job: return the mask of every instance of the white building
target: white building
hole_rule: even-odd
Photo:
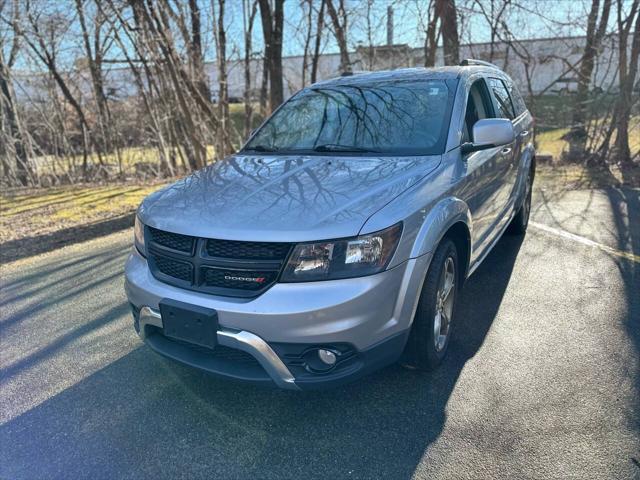
[[[515,41],[511,43],[502,42],[490,43],[461,44],[460,59],[472,58],[490,61],[503,69],[513,77],[524,95],[556,94],[574,90],[577,82],[577,71],[584,49],[585,37],[566,37]],[[424,62],[424,50],[403,45],[385,45],[372,47],[361,46],[349,54],[355,71],[378,70],[422,66]],[[591,87],[606,90],[617,90],[618,49],[616,36],[607,36],[604,41],[600,53],[597,57]],[[109,97],[120,98],[136,95],[136,86],[128,68],[114,68],[105,71],[105,83]],[[283,56],[283,70],[285,99],[302,87],[302,56]],[[230,99],[242,99],[244,94],[244,64],[242,60],[229,60],[227,66]],[[27,96],[33,100],[44,93],[42,83],[43,77],[30,74],[16,74],[16,92],[19,98]],[[339,76],[339,53],[320,55],[318,70],[318,81]],[[257,95],[261,84],[262,59],[256,59],[251,62],[252,91]],[[81,78],[82,96],[89,96],[91,91],[89,75],[86,70],[70,73],[76,81]],[[214,99],[218,90],[216,63],[210,62],[205,65]],[[436,65],[443,65],[441,46],[436,53]],[[309,56],[307,72],[310,76],[311,60]]]

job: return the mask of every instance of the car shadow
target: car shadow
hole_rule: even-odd
[[[145,347],[140,347],[41,404],[0,426],[0,477],[5,478],[85,478],[199,478],[206,477],[243,478],[407,478],[412,476],[430,444],[438,438],[447,419],[446,405],[465,365],[482,347],[507,288],[523,238],[505,236],[468,282],[460,298],[455,335],[446,363],[433,373],[417,373],[393,365],[356,383],[333,390],[301,393],[262,388],[218,379],[160,358]]]
[[[617,232],[617,246],[620,251],[633,253],[635,260],[624,258],[616,259],[616,264],[624,282],[625,294],[627,301],[627,315],[625,319],[625,329],[636,350],[636,355],[640,358],[640,260],[640,209],[640,191],[636,188],[620,187],[616,188],[608,188],[606,192],[608,197],[614,222]],[[635,412],[640,411],[640,374],[636,374],[636,405]],[[640,475],[640,466],[638,471]]]

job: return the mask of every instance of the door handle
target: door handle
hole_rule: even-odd
[[[501,151],[502,154],[506,154],[510,153],[512,149],[509,147],[505,147],[507,148],[503,148]]]

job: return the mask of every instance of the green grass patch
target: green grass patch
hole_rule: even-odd
[[[144,197],[163,186],[166,182],[151,184],[118,184],[98,186],[89,185],[56,187],[45,189],[19,190],[0,194],[0,243],[11,240],[44,234],[74,226],[94,223],[128,214],[135,210]]]

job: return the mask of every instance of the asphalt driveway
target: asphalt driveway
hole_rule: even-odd
[[[467,284],[458,312],[455,339],[445,366],[431,374],[418,374],[392,366],[353,385],[325,392],[297,393],[259,388],[212,378],[158,357],[136,338],[123,290],[122,270],[132,236],[128,231],[3,266],[0,297],[0,479],[68,478],[296,478],[640,478],[640,202],[638,189],[580,190],[558,193],[537,189],[532,226],[524,239],[505,237]]]

